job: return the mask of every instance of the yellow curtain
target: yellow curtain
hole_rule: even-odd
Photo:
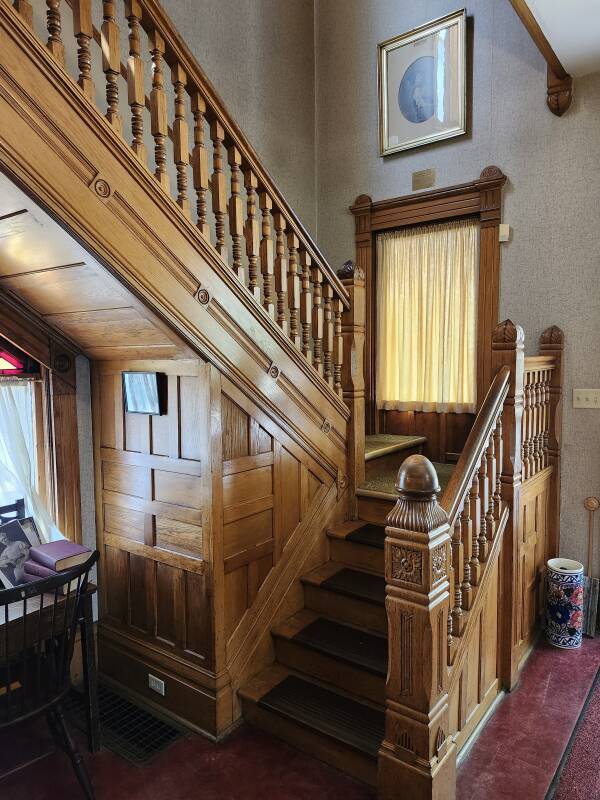
[[[376,391],[378,408],[389,410],[456,412],[474,412],[476,400],[476,306],[478,225],[470,220],[386,232],[377,237],[377,332]]]

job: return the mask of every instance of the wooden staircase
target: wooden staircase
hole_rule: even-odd
[[[250,681],[241,691],[245,719],[364,782],[375,785],[377,776],[377,756],[384,732],[385,681],[388,661],[387,622],[385,609],[384,548],[384,527],[359,520],[334,526],[327,531],[332,560],[302,576],[306,608],[272,629],[277,662]]]

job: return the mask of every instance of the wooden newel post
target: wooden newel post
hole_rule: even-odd
[[[357,512],[356,487],[365,480],[365,373],[364,366],[366,301],[365,294],[365,274],[362,268],[349,261],[337,272],[349,295],[350,307],[342,313],[343,354],[342,371],[343,397],[351,412],[349,423],[348,452],[349,510],[350,517],[355,519]]]
[[[386,604],[388,620],[389,659],[386,692],[385,737],[379,752],[378,780],[380,800],[396,800],[404,797],[413,800],[454,800],[456,787],[456,748],[449,733],[447,646],[447,630],[449,607],[450,530],[447,515],[438,502],[439,484],[435,469],[428,458],[414,454],[404,461],[398,473],[398,501],[387,519],[385,550]]]
[[[502,575],[500,615],[500,678],[504,688],[510,690],[514,687],[517,677],[519,652],[517,647],[519,633],[518,616],[521,605],[519,597],[519,540],[521,503],[522,465],[521,447],[522,442],[523,390],[525,364],[524,355],[524,330],[507,319],[495,328],[492,341],[492,370],[495,375],[502,366],[508,366],[511,372],[510,383],[502,414],[503,460],[500,478],[501,484],[501,498],[509,510],[502,551]]]
[[[540,339],[540,354],[554,356],[554,368],[551,373],[550,390],[550,416],[548,430],[548,441],[544,443],[548,451],[548,461],[552,469],[548,515],[549,534],[548,545],[548,557],[556,557],[559,553],[560,523],[561,458],[562,428],[562,393],[564,369],[564,332],[555,325],[545,330]]]

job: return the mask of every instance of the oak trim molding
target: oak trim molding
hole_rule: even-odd
[[[356,267],[365,274],[366,292],[365,393],[367,432],[374,432],[376,417],[375,375],[376,320],[374,291],[376,270],[375,236],[380,232],[412,226],[449,221],[461,218],[472,217],[478,220],[480,228],[477,340],[477,390],[478,406],[482,403],[492,379],[491,354],[492,333],[498,322],[500,259],[499,227],[501,220],[502,190],[507,178],[498,166],[488,166],[481,173],[479,178],[469,182],[424,192],[374,202],[368,195],[360,195],[350,209],[355,218]]]
[[[547,94],[546,103],[552,113],[560,117],[568,110],[572,101],[572,94],[573,80],[562,64],[539,25],[526,0],[510,0],[511,4],[547,63]]]

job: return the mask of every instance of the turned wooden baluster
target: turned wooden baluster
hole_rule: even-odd
[[[57,61],[64,66],[65,60],[65,54],[64,45],[61,38],[61,33],[62,27],[60,9],[60,0],[46,0],[47,10],[46,14],[47,18],[47,28],[49,36],[47,43],[48,48]]]
[[[143,113],[145,106],[144,66],[141,56],[140,35],[140,25],[142,13],[142,8],[139,0],[126,0],[126,14],[129,25],[129,54],[127,65],[128,102],[131,108],[133,137],[132,148],[141,161],[145,164],[147,159],[147,153],[143,135]]]
[[[451,541],[452,564],[454,576],[453,587],[453,594],[451,594],[451,600],[453,604],[451,612],[452,622],[452,632],[453,636],[460,636],[462,632],[463,613],[462,604],[462,591],[463,569],[464,562],[463,557],[462,531],[460,515],[457,515],[454,525]]]
[[[316,266],[312,270],[313,296],[312,323],[313,351],[313,364],[316,370],[322,375],[323,370],[323,349],[324,315],[322,292],[322,285],[323,277],[322,270]]]
[[[106,97],[107,107],[106,118],[120,135],[122,132],[122,120],[119,110],[119,98],[118,81],[120,73],[120,35],[116,17],[116,3],[112,0],[104,0],[103,5],[103,22],[101,28],[102,68],[106,77]]]
[[[479,558],[482,563],[487,559],[488,550],[487,527],[487,515],[489,502],[488,491],[487,466],[487,460],[485,452],[482,457],[478,473],[479,481],[480,513],[479,540]]]
[[[260,244],[260,254],[261,270],[263,277],[263,306],[271,318],[274,318],[275,301],[273,281],[274,277],[274,256],[271,223],[271,214],[273,203],[268,193],[263,191],[259,197],[259,203],[262,214],[262,236]]]
[[[462,600],[462,608],[468,610],[471,608],[473,595],[472,586],[471,568],[472,558],[472,527],[470,513],[470,497],[467,493],[460,516],[461,532],[461,538],[463,545],[463,578],[461,586]]]
[[[305,251],[301,251],[300,256],[300,263],[302,267],[301,296],[301,314],[300,314],[302,330],[302,352],[305,357],[310,363],[312,359],[312,354],[310,344],[310,327],[312,307],[312,300],[310,288],[311,256]]]
[[[549,447],[550,425],[551,416],[550,401],[550,389],[552,378],[552,370],[548,370],[546,374],[545,391],[545,411],[544,434],[543,444],[544,458],[544,467],[548,467],[550,462],[549,453]]]
[[[493,431],[489,439],[487,448],[484,456],[487,462],[486,468],[487,476],[488,498],[488,503],[486,515],[486,528],[487,537],[489,541],[493,540],[496,528],[496,511],[494,503],[494,496],[496,489],[496,468],[495,445]]]
[[[333,351],[334,389],[341,398],[343,394],[342,383],[342,370],[344,351],[342,331],[342,319],[343,305],[341,299],[336,297],[333,302],[334,324],[334,346]]]
[[[79,76],[77,81],[85,96],[91,100],[95,99],[95,90],[91,75],[91,60],[90,45],[93,34],[93,30],[91,10],[91,0],[73,0],[73,25],[78,47],[77,53]]]
[[[299,241],[297,236],[292,231],[288,235],[288,249],[289,253],[288,272],[288,301],[290,317],[290,325],[289,336],[293,344],[300,350],[301,342],[299,324],[298,318],[301,300],[300,278],[298,272],[298,253]]]
[[[231,195],[229,201],[229,221],[232,246],[232,265],[234,272],[242,284],[245,284],[245,272],[242,260],[242,243],[244,231],[244,211],[241,191],[242,183],[241,167],[242,161],[241,153],[236,146],[232,145],[228,151],[228,160],[231,170]]]
[[[284,215],[277,211],[273,217],[276,236],[275,279],[275,288],[277,295],[277,323],[286,336],[288,333],[288,326],[286,314],[286,305],[288,262],[286,255],[286,221]]]
[[[522,455],[522,474],[523,480],[527,479],[529,468],[529,447],[530,425],[530,401],[531,397],[530,386],[530,373],[527,371],[525,378],[526,382],[524,388],[523,415],[523,435],[521,447]]]
[[[333,298],[333,287],[326,281],[323,286],[324,318],[323,351],[323,374],[324,378],[329,384],[333,386],[333,366],[332,357],[334,346],[334,318],[332,302]]]
[[[194,147],[192,153],[192,163],[193,183],[196,194],[197,226],[203,235],[210,240],[210,230],[207,218],[207,205],[206,196],[209,185],[208,153],[205,143],[205,123],[206,103],[200,92],[196,91],[191,94],[191,105],[194,121]]]
[[[245,227],[246,250],[248,259],[248,266],[249,276],[248,287],[250,292],[259,303],[260,301],[260,289],[258,285],[258,254],[260,246],[260,234],[257,213],[256,190],[258,185],[258,181],[252,170],[248,169],[245,173],[245,185],[247,193],[247,217]]]
[[[494,437],[494,448],[496,464],[495,469],[496,481],[494,489],[494,499],[495,519],[499,521],[500,517],[502,503],[501,496],[501,475],[503,460],[502,416],[497,419],[493,435]]]
[[[471,577],[471,582],[473,586],[479,585],[481,570],[481,563],[479,559],[480,552],[479,543],[479,538],[481,518],[481,505],[479,495],[479,477],[476,472],[473,479],[469,496],[472,537]]]
[[[166,147],[166,141],[168,133],[167,102],[164,86],[164,74],[163,69],[165,46],[164,38],[154,29],[149,35],[150,46],[153,68],[153,74],[152,89],[150,94],[151,130],[155,145],[155,176],[165,191],[170,192],[170,182],[166,167],[167,160]]]
[[[539,388],[538,371],[533,373],[532,389],[531,387],[532,397],[532,421],[530,447],[530,459],[531,463],[529,475],[537,474],[539,457],[538,452],[538,438],[539,414],[540,405],[539,400]]]
[[[33,25],[33,10],[31,4],[28,0],[14,0],[13,4],[15,9],[19,14],[30,29]]]
[[[187,78],[186,72],[180,64],[176,63],[171,69],[171,79],[174,89],[175,96],[174,103],[173,142],[173,156],[177,174],[177,196],[176,201],[186,216],[190,218],[190,203],[188,195],[188,178],[189,156],[188,127],[186,117],[185,99]]]
[[[214,119],[210,127],[210,133],[213,144],[213,172],[211,180],[212,206],[215,219],[215,230],[216,240],[215,247],[220,255],[225,255],[225,216],[227,212],[227,196],[225,175],[223,171],[223,142],[225,134],[224,129],[220,122]]]

